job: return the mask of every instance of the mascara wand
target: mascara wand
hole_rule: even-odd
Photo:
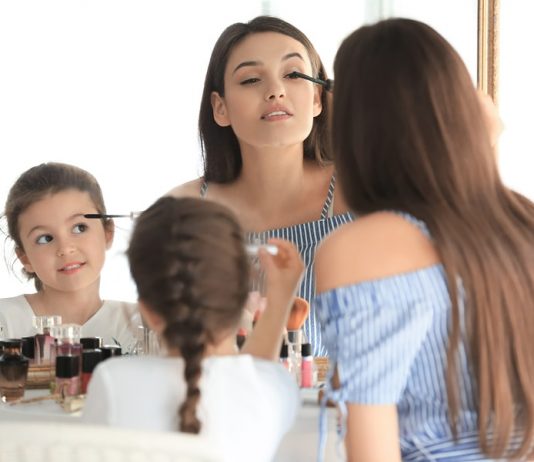
[[[312,77],[302,73],[295,71],[293,71],[287,75],[287,77],[292,78],[301,78],[323,86],[327,91],[333,91],[334,81],[330,79],[325,80],[317,78]]]

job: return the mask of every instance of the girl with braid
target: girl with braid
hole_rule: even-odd
[[[260,248],[259,258],[266,273],[267,307],[240,352],[236,348],[236,333],[248,292],[249,268],[242,230],[235,216],[225,207],[214,202],[197,198],[162,197],[138,217],[128,251],[131,273],[138,289],[140,309],[148,326],[158,334],[168,353],[166,357],[115,358],[102,363],[96,370],[90,384],[84,414],[85,422],[148,430],[177,431],[204,435],[221,456],[221,460],[271,460],[284,433],[292,426],[298,405],[298,390],[291,376],[276,362],[289,312],[304,267],[294,244],[283,240],[274,239],[270,241],[279,251],[274,257]]]

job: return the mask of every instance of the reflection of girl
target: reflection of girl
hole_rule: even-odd
[[[329,397],[348,407],[346,442],[350,460],[436,460],[458,461],[509,458],[508,448],[524,457],[534,444],[534,360],[532,338],[534,331],[534,204],[502,185],[488,134],[499,128],[483,115],[487,105],[481,105],[466,68],[453,48],[430,27],[412,20],[394,19],[358,29],[342,43],[335,60],[335,77],[333,131],[336,164],[345,198],[361,218],[332,234],[317,254],[318,311],[325,326],[325,339],[341,388],[328,390]]]
[[[277,18],[259,16],[248,23],[236,23],[226,29],[215,44],[207,72],[200,111],[199,126],[205,165],[204,177],[178,187],[170,194],[206,197],[230,207],[236,214],[248,234],[249,241],[264,241],[271,237],[287,238],[297,245],[306,265],[306,272],[298,294],[309,301],[315,292],[313,264],[316,246],[324,236],[341,224],[351,220],[345,205],[335,186],[327,126],[330,104],[327,92],[308,81],[288,78],[288,74],[294,71],[325,78],[325,70],[317,53],[305,35],[293,26]],[[322,353],[319,327],[313,309],[304,327],[317,353]]]
[[[167,358],[145,357],[110,359],[97,368],[91,382],[84,412],[84,421],[142,429],[179,431],[203,434],[221,455],[221,460],[271,460],[282,436],[292,426],[298,402],[298,393],[293,379],[282,366],[271,361],[278,358],[282,335],[303,267],[297,251],[291,243],[280,240],[270,241],[278,247],[278,254],[273,257],[263,250],[260,255],[268,280],[267,307],[241,351],[248,354],[237,354],[235,338],[248,290],[248,261],[240,227],[233,215],[224,206],[196,198],[163,197],[141,214],[134,229],[128,253],[132,275],[137,285],[142,313],[149,326],[161,336],[169,353]]]
[[[112,220],[85,219],[84,213],[105,213],[105,207],[100,187],[94,177],[86,171],[71,165],[56,163],[46,163],[31,168],[20,176],[10,190],[5,208],[9,234],[15,244],[16,254],[23,265],[25,274],[35,281],[36,293],[17,296],[0,300],[0,323],[4,329],[3,336],[16,338],[36,334],[31,322],[34,315],[61,315],[63,323],[74,323],[82,325],[83,336],[102,336],[105,343],[112,344],[115,338],[125,350],[133,347],[135,340],[128,324],[129,317],[136,312],[134,305],[110,300],[103,301],[99,294],[100,274],[104,263],[106,250],[111,246],[114,233],[114,225]]]

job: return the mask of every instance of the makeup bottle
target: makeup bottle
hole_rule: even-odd
[[[51,364],[53,345],[54,347],[54,338],[51,334],[51,329],[55,326],[61,324],[61,316],[57,316],[33,316],[33,326],[36,328],[38,333],[35,336],[35,363],[40,365]]]
[[[60,355],[56,357],[56,365],[55,369],[56,373],[56,386],[55,390],[61,397],[71,396],[75,396],[79,394],[81,385],[80,374],[80,356],[64,355]]]
[[[59,356],[79,356],[79,367],[78,376],[81,377],[81,369],[82,361],[81,363],[82,344],[80,343],[81,333],[81,326],[77,324],[61,324],[60,326],[55,326],[51,329],[51,333],[55,339],[52,355],[52,364],[55,364],[55,358]]]
[[[121,356],[122,354],[122,350],[120,346],[114,345],[105,345],[100,348],[102,352],[102,360],[106,360],[107,359],[114,356]]]
[[[92,376],[92,374],[95,368],[102,360],[102,351],[99,349],[84,349],[82,353],[82,364],[81,387],[81,393],[84,394],[87,392],[87,388]]]
[[[292,364],[289,358],[289,352],[288,345],[284,342],[281,347],[280,356],[280,363],[291,373],[293,372],[292,365]]]
[[[85,350],[100,349],[103,345],[103,341],[102,337],[83,337],[79,339],[82,345],[82,349]]]
[[[297,381],[300,385],[301,357],[301,346],[304,342],[302,327],[309,313],[309,303],[304,299],[296,296],[287,323],[287,341],[289,348],[289,357],[296,375],[297,377]]]
[[[22,348],[22,340],[18,339],[5,339],[2,341],[3,347],[3,352],[0,358],[0,393],[2,401],[12,401],[23,397],[27,378],[29,362],[27,358],[23,356],[21,352]]]
[[[311,345],[310,343],[303,343],[301,346],[301,371],[300,376],[301,380],[300,385],[303,388],[311,388],[315,386],[315,375],[314,364]]]

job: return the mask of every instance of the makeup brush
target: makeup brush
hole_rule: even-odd
[[[303,325],[305,321],[309,314],[310,306],[307,300],[297,296],[294,301],[291,310],[288,321],[286,326],[288,331],[298,331]]]

